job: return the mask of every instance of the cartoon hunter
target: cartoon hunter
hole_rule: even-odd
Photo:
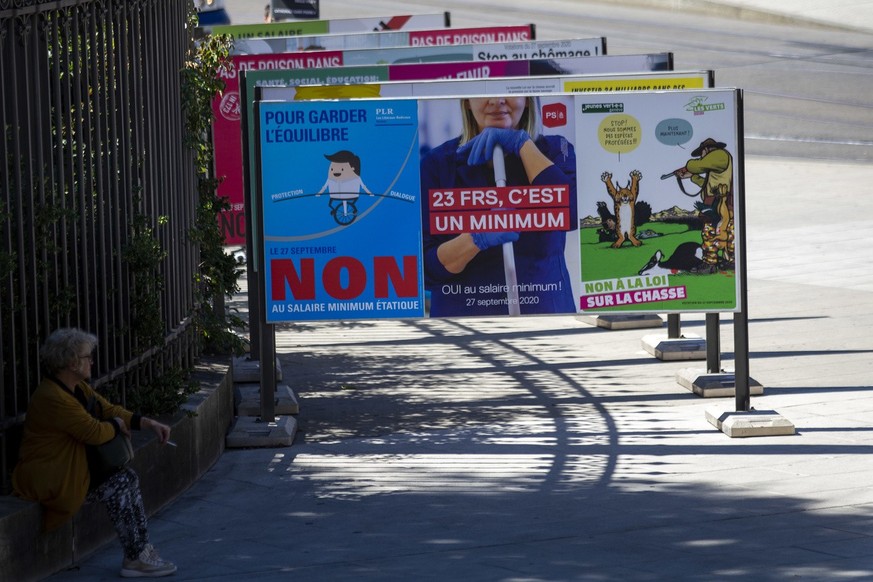
[[[734,266],[733,166],[732,155],[725,149],[726,144],[707,137],[692,153],[693,158],[688,161],[685,166],[672,173],[679,181],[680,188],[685,192],[680,179],[690,178],[701,189],[699,194],[703,200],[694,203],[703,222],[702,234],[703,261],[711,273],[717,270],[732,270]]]
[[[330,163],[327,180],[316,196],[328,191],[330,195],[329,204],[333,218],[340,224],[348,224],[353,221],[357,213],[356,202],[362,190],[368,194],[373,195],[363,182],[360,176],[361,164],[360,158],[352,152],[347,150],[340,150],[333,154],[324,156]]]

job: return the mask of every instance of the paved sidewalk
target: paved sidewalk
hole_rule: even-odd
[[[873,168],[766,159],[747,160],[751,262],[749,268],[751,370],[766,392],[751,401],[758,410],[773,409],[796,424],[798,435],[732,440],[706,423],[704,409],[717,404],[731,410],[733,399],[701,399],[676,384],[676,371],[703,364],[658,362],[641,349],[640,338],[654,330],[604,331],[568,317],[406,322],[343,322],[289,326],[276,337],[282,364],[302,398],[299,441],[287,449],[228,450],[205,477],[150,522],[154,542],[179,565],[178,580],[469,580],[484,581],[813,580],[873,580],[873,423],[870,365],[873,349],[873,268],[848,253],[834,233],[852,232],[852,245],[867,249],[873,242],[873,198],[860,196],[854,218],[837,225],[812,192],[797,207],[805,210],[772,224],[782,195],[800,195],[803,183],[825,183],[842,192],[873,181]],[[57,574],[52,580],[111,580],[118,571],[119,551],[113,543],[74,571]],[[722,326],[723,354],[732,356],[732,325],[727,317]],[[790,227],[812,216],[822,219],[802,237]],[[686,319],[683,330],[703,334],[700,320]]]
[[[572,317],[327,323],[289,325],[276,335],[282,365],[301,397],[300,432],[294,447],[227,451],[208,474],[150,522],[153,542],[180,567],[174,580],[427,581],[696,581],[873,580],[873,336],[873,269],[869,257],[873,239],[873,167],[781,159],[746,158],[751,376],[764,385],[764,395],[751,399],[756,410],[775,410],[796,425],[797,435],[731,440],[705,422],[706,407],[733,408],[733,399],[701,399],[676,384],[676,372],[703,362],[658,362],[641,349],[642,336],[667,330],[604,331]],[[121,554],[114,542],[73,570],[51,577],[53,581],[116,580]],[[729,368],[733,354],[733,326],[728,315],[721,322],[722,354]],[[820,196],[814,183],[851,199],[851,212]],[[683,318],[683,331],[704,335],[703,316]],[[819,8],[804,2],[756,2],[775,6]],[[836,8],[869,7],[871,2],[831,2]]]

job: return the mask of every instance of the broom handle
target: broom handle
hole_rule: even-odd
[[[507,288],[508,309],[509,315],[520,315],[519,296],[517,282],[517,276],[513,243],[507,242],[502,244],[504,271]],[[506,177],[505,162],[502,148],[499,144],[494,146],[493,155],[493,162],[495,183],[498,187],[502,187],[506,186]]]

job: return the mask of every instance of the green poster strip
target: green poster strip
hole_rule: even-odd
[[[233,39],[268,38],[329,33],[330,21],[325,20],[317,21],[293,21],[273,23],[238,25],[223,25],[211,27],[211,33],[215,35],[230,35]]]

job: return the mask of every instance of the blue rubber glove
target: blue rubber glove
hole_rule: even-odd
[[[501,245],[508,242],[513,242],[517,241],[519,237],[519,233],[515,232],[492,232],[488,233],[472,233],[471,235],[474,243],[479,250],[483,251],[489,248]]]
[[[468,160],[468,165],[476,165],[483,164],[492,159],[494,146],[498,144],[503,148],[505,154],[519,155],[520,148],[531,138],[525,130],[504,129],[487,127],[479,134],[469,141],[458,148],[458,153],[462,154],[469,151]]]

